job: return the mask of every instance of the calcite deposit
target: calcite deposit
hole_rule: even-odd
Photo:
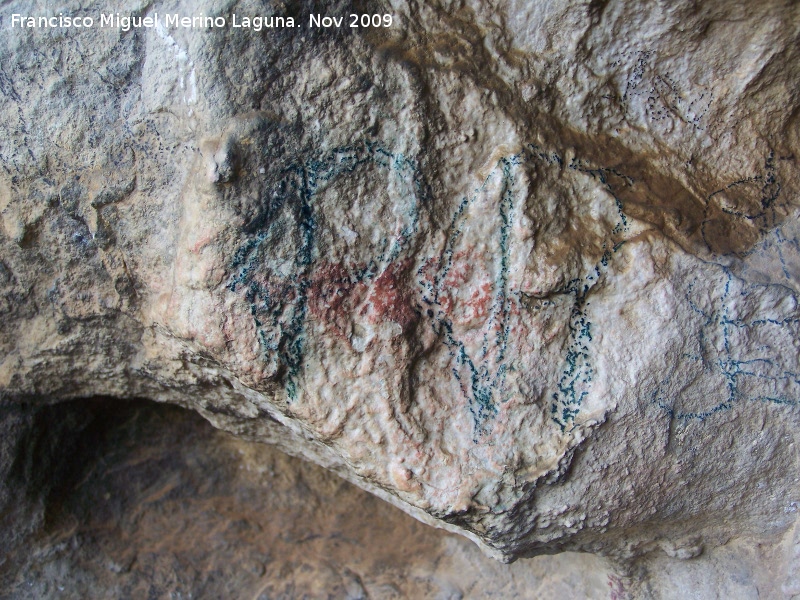
[[[191,408],[220,428],[312,460],[430,524],[463,534],[501,560],[572,550],[600,553],[623,561],[655,551],[686,559],[743,534],[779,538],[792,528],[798,503],[800,220],[800,4],[788,1],[471,1],[122,1],[113,9],[124,16],[184,15],[292,17],[297,26],[256,30],[227,27],[154,27],[10,28],[12,14],[52,14],[49,2],[4,2],[0,43],[0,393],[5,406],[89,397],[146,398]],[[63,2],[59,13],[96,17],[109,9],[100,2]],[[350,14],[392,15],[391,26],[349,28]],[[341,27],[310,27],[309,14],[345,17]],[[785,591],[800,593],[787,570]]]

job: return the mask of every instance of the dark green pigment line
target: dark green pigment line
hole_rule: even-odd
[[[758,349],[767,354],[745,358],[738,357],[739,350],[731,339],[732,330],[756,333],[764,328],[768,331],[789,330],[793,339],[800,339],[800,318],[796,314],[782,318],[771,318],[763,317],[747,320],[731,315],[740,300],[769,287],[764,284],[749,284],[735,277],[727,267],[718,267],[727,276],[723,295],[710,312],[701,310],[693,297],[694,285],[688,285],[685,298],[692,311],[703,318],[695,335],[699,353],[682,355],[691,363],[700,363],[704,371],[721,376],[728,394],[724,399],[708,407],[697,410],[682,410],[675,407],[675,398],[670,402],[665,396],[664,390],[670,386],[673,378],[671,374],[664,378],[651,394],[651,401],[662,409],[673,419],[683,422],[704,422],[713,415],[730,410],[736,403],[749,402],[760,402],[792,407],[800,406],[800,372],[785,366],[785,362],[796,364],[796,356],[769,354],[770,346],[763,346]],[[778,394],[748,394],[746,383],[754,378],[764,385],[776,387],[782,382],[790,391]],[[722,348],[716,348],[712,340],[722,337]],[[740,290],[735,295],[732,289],[733,285]],[[690,399],[698,402],[696,397]]]
[[[377,276],[379,263],[390,263],[399,257],[417,230],[419,203],[429,201],[426,195],[429,189],[416,163],[400,154],[394,155],[377,142],[367,141],[333,149],[327,153],[304,160],[296,160],[282,170],[282,177],[269,188],[270,200],[245,228],[248,238],[235,252],[231,265],[233,273],[227,287],[234,292],[241,288],[246,289],[245,298],[250,305],[264,359],[269,360],[270,355],[275,354],[283,376],[288,400],[297,400],[298,379],[302,371],[305,356],[304,339],[309,289],[316,245],[316,230],[318,226],[314,214],[313,199],[320,187],[365,165],[374,164],[395,172],[401,181],[410,180],[410,196],[413,202],[408,220],[398,239],[362,272],[354,274],[357,279],[367,280]],[[299,237],[292,275],[288,277],[277,276],[266,268],[269,240],[287,235]],[[287,210],[296,215],[296,231],[282,231],[278,219],[281,213]]]

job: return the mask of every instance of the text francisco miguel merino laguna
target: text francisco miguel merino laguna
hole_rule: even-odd
[[[286,28],[301,27],[300,23],[294,17],[274,16],[239,17],[234,13],[229,21],[225,16],[206,16],[201,14],[194,16],[186,16],[175,13],[159,15],[157,12],[147,16],[129,16],[116,13],[101,13],[97,19],[90,16],[73,16],[60,13],[56,16],[32,16],[20,14],[12,14],[10,27],[24,29],[69,28],[80,29],[92,28],[99,25],[100,28],[116,28],[126,31],[131,29],[159,27],[193,29],[221,28],[228,27],[249,29],[256,31],[267,28]],[[366,26],[379,27],[391,26],[392,15],[348,15],[350,27]],[[309,17],[309,27],[341,27],[344,17],[330,17],[312,13]]]

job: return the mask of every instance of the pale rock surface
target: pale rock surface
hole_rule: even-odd
[[[429,523],[464,534],[503,560],[567,550],[598,552],[623,561],[657,551],[687,559],[739,536],[790,537],[799,501],[797,434],[800,423],[798,157],[800,153],[800,4],[793,2],[458,2],[120,2],[120,14],[175,13],[293,15],[302,27],[248,33],[232,29],[180,30],[8,31],[10,14],[52,11],[47,2],[6,2],[0,44],[0,277],[2,304],[0,383],[4,403],[94,396],[145,397],[194,409],[219,427],[311,459]],[[308,30],[308,13],[344,15],[355,11],[395,15],[389,30]],[[787,594],[800,594],[792,561],[779,576]],[[101,4],[65,2],[59,10],[97,14]]]

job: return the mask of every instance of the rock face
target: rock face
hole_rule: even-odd
[[[505,565],[486,557],[470,541],[426,526],[316,466],[287,456],[264,444],[244,442],[211,427],[201,417],[176,408],[140,402],[106,402],[97,399],[46,407],[13,407],[0,413],[5,432],[28,451],[17,452],[12,477],[3,468],[3,483],[13,479],[17,496],[28,495],[28,502],[16,502],[2,520],[3,561],[0,565],[0,598],[251,598],[255,599],[338,598],[346,599],[578,597],[605,600],[612,589],[632,590],[631,586],[598,557],[568,553]],[[731,589],[752,587],[752,581]]]
[[[193,408],[218,427],[312,459],[425,521],[463,534],[502,560],[572,549],[626,558],[659,549],[685,559],[739,534],[779,535],[791,527],[799,500],[797,438],[800,422],[798,157],[800,153],[800,5],[793,2],[561,2],[121,2],[119,15],[201,14],[226,17],[227,27],[175,28],[9,29],[12,13],[49,14],[46,5],[4,4],[0,80],[0,278],[2,305],[0,384],[5,404],[95,396],[143,397]],[[309,28],[309,14],[346,15],[392,14],[389,28]],[[293,17],[297,27],[250,30],[231,28],[231,14]],[[69,10],[98,19],[105,6],[74,3]]]
[[[592,554],[564,553],[502,564],[485,556],[468,540],[423,525],[385,503],[316,466],[284,454],[267,445],[240,440],[213,428],[197,414],[166,405],[94,398],[43,406],[16,404],[0,408],[0,424],[4,433],[0,447],[0,598],[74,598],[246,598],[292,600],[296,598],[398,599],[407,598],[581,598],[603,600],[692,597],[727,598],[784,598],[789,589],[782,578],[793,554],[770,538],[743,537],[707,551],[693,561],[679,561],[654,552],[630,564],[618,565]]]

